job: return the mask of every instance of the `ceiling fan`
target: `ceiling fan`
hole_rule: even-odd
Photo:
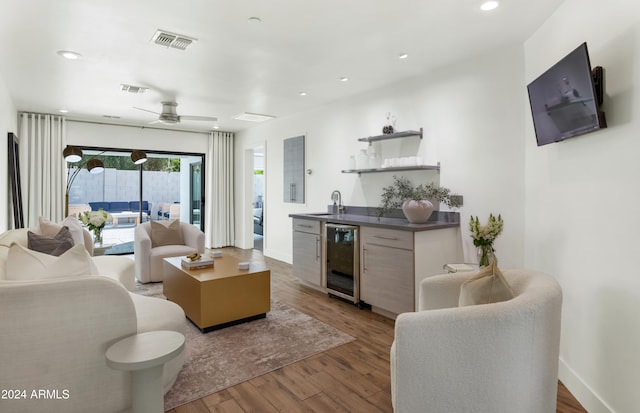
[[[136,109],[152,113],[159,115],[159,119],[150,123],[160,122],[166,124],[176,124],[183,120],[208,121],[217,121],[216,117],[201,116],[189,115],[185,115],[181,116],[176,113],[177,102],[171,101],[162,101],[162,110],[160,113],[145,109],[144,108],[134,107]]]

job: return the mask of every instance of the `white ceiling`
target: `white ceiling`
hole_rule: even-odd
[[[524,41],[564,0],[501,0],[500,8],[488,13],[479,11],[480,0],[235,0],[109,0],[5,0],[0,18],[0,35],[4,40],[0,52],[0,73],[19,111],[54,113],[66,108],[68,118],[139,125],[145,125],[157,118],[154,114],[134,109],[140,107],[159,112],[161,100],[176,100],[178,115],[217,116],[220,130],[238,131],[256,124],[231,119],[242,111],[284,117],[408,78],[503,45]],[[195,38],[197,42],[185,51],[161,47],[150,42],[157,28]],[[189,130],[211,130],[215,122],[201,121],[184,121],[174,128]],[[132,94],[119,91],[122,83],[150,88],[146,94]],[[72,50],[83,55],[79,61],[66,60],[55,54],[59,50]],[[255,16],[261,18],[262,23],[250,23],[248,19]],[[396,57],[405,51],[410,56],[402,61]],[[350,78],[348,82],[339,81],[342,76]],[[121,117],[116,121],[103,115]]]

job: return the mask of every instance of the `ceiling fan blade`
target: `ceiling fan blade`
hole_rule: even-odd
[[[158,115],[160,115],[160,113],[153,111],[142,108],[136,107],[132,107],[135,109],[151,113]]]
[[[184,115],[179,117],[181,118],[179,119],[184,120],[204,121],[214,121],[214,122],[218,120],[216,117],[200,116],[188,115]]]

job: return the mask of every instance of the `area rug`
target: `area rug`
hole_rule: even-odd
[[[185,364],[178,376],[175,384],[165,396],[165,411],[285,366],[313,355],[352,341],[354,338],[324,323],[275,300],[271,301],[271,310],[265,318],[203,334],[191,323],[187,321],[186,334],[187,351]],[[162,288],[162,284],[138,285],[136,292],[144,295],[165,298],[159,292]]]

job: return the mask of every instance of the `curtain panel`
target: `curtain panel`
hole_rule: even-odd
[[[211,133],[207,151],[206,178],[207,185],[205,190],[206,216],[205,220],[206,232],[205,244],[211,248],[217,248],[234,245],[235,241],[234,189],[234,150],[233,133],[216,131]]]
[[[25,216],[25,227],[33,227],[38,225],[38,217],[43,216],[55,222],[61,221],[64,217],[64,201],[66,186],[66,163],[62,155],[63,150],[66,145],[66,134],[65,117],[43,114],[21,113],[19,121],[19,151],[21,170],[21,179],[23,199],[23,208]]]

